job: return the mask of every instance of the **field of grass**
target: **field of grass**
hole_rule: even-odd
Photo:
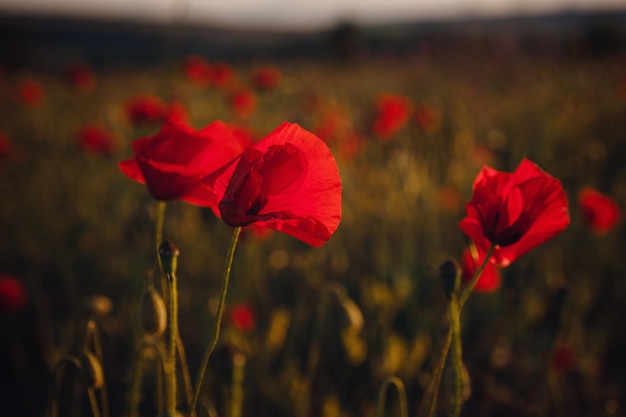
[[[571,223],[565,231],[501,270],[501,285],[492,292],[472,294],[463,315],[463,358],[472,390],[463,406],[463,416],[625,416],[626,374],[624,323],[626,316],[626,236],[622,222],[601,233],[588,226],[579,203],[579,192],[588,186],[612,198],[620,208],[626,206],[626,53],[534,54],[506,43],[488,51],[469,42],[453,50],[422,44],[403,56],[382,53],[346,63],[293,61],[226,64],[234,74],[223,82],[194,79],[183,71],[183,61],[147,67],[124,67],[123,62],[84,72],[94,80],[71,84],[64,72],[21,69],[0,72],[0,226],[0,275],[15,277],[24,288],[25,300],[10,291],[0,297],[0,414],[15,416],[50,415],[51,373],[61,358],[81,352],[89,319],[98,323],[110,416],[129,415],[128,402],[139,343],[138,304],[145,285],[156,274],[155,237],[157,204],[144,186],[128,180],[116,165],[132,156],[132,140],[158,132],[161,121],[136,122],[127,113],[129,101],[150,94],[167,105],[174,102],[196,130],[217,119],[247,128],[258,140],[284,121],[295,122],[324,138],[335,155],[343,183],[343,217],[337,231],[326,245],[315,249],[279,232],[264,234],[245,229],[235,256],[222,336],[207,373],[200,404],[220,415],[261,417],[375,417],[379,390],[386,377],[397,376],[405,383],[409,415],[416,416],[448,323],[446,301],[438,279],[438,266],[447,259],[459,259],[467,242],[458,226],[474,180],[483,165],[510,172],[526,157],[561,181],[569,199]],[[209,210],[173,200],[167,204],[163,236],[179,247],[179,323],[192,381],[212,332],[222,270],[231,230]],[[86,395],[69,370],[60,385],[61,415],[91,415]],[[385,95],[401,96],[407,117],[395,115],[400,128],[386,135],[375,131],[378,101]],[[156,372],[147,369],[139,405],[139,416],[157,414]],[[281,76],[275,87],[260,88],[251,83],[251,73],[268,64],[277,68]],[[448,416],[453,383],[446,367],[441,388],[439,414]],[[89,124],[105,131],[99,146],[86,145],[79,132]],[[254,99],[251,107],[232,107],[233,94],[243,91]],[[393,404],[385,415],[399,415]]]

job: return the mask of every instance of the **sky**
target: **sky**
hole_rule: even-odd
[[[172,21],[206,22],[219,24],[292,29],[312,29],[331,26],[337,22],[349,20],[357,23],[370,24],[438,18],[452,18],[466,16],[489,16],[529,14],[567,10],[605,9],[626,10],[626,0],[0,0],[0,14],[8,13],[47,14],[66,16],[77,16],[136,19],[167,22]]]

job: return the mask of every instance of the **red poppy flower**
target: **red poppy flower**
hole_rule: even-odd
[[[242,303],[234,305],[230,308],[230,313],[229,315],[231,323],[242,333],[247,333],[255,329],[256,325],[256,321],[252,310],[247,304]]]
[[[584,218],[588,226],[595,232],[601,234],[605,233],[615,226],[621,218],[621,211],[619,205],[611,198],[591,188],[584,188],[579,193],[578,200],[583,212]]]
[[[197,55],[189,55],[185,60],[183,65],[183,69],[186,76],[188,80],[197,84],[204,85],[211,83],[212,72],[209,64],[204,57]]]
[[[156,135],[139,139],[133,142],[135,157],[119,163],[120,170],[130,179],[146,184],[152,195],[159,200],[179,199],[197,205],[210,207],[216,212],[218,200],[214,191],[201,185],[200,180],[216,171],[238,156],[250,144],[243,136],[232,133],[230,128],[224,123],[217,121],[198,131],[179,123],[166,123]]]
[[[257,68],[251,73],[251,82],[256,88],[268,90],[274,89],[278,87],[281,81],[282,75],[279,69],[273,66],[267,66],[263,67]]]
[[[247,236],[252,236],[254,240],[258,241],[262,241],[268,239],[272,235],[274,231],[260,225],[256,223],[252,223],[242,229],[242,233],[240,238],[246,239]]]
[[[43,89],[40,84],[33,80],[28,80],[19,84],[18,89],[19,95],[23,102],[29,106],[33,107],[41,104],[44,98],[44,93]]]
[[[255,94],[251,91],[247,90],[242,90],[234,93],[231,97],[231,104],[233,109],[238,117],[244,119],[248,117],[255,111],[256,107],[256,98]]]
[[[21,281],[16,277],[10,274],[4,273],[0,273],[0,314],[4,315],[18,311],[24,307],[28,299],[27,292]]]
[[[8,137],[8,136],[0,132],[0,159],[4,159],[5,158],[10,154],[12,145],[11,146],[11,142]]]
[[[141,123],[157,123],[162,122],[167,113],[167,107],[161,99],[155,96],[146,94],[133,97],[126,104],[125,109],[127,117],[131,122],[136,124]]]
[[[410,101],[406,98],[401,96],[390,94],[386,94],[379,96],[376,102],[376,114],[373,128],[375,134],[384,140],[389,140],[401,129],[407,124],[411,106]]]
[[[83,63],[76,63],[71,66],[67,69],[65,74],[67,82],[78,91],[89,91],[93,89],[95,85],[95,77],[92,70],[87,64]]]
[[[83,127],[78,134],[78,141],[85,151],[96,154],[111,154],[115,152],[117,147],[114,137],[111,132],[110,132],[100,125],[93,124]]]
[[[260,141],[248,148],[224,170],[206,178],[204,183],[220,197],[219,214],[229,226],[246,226],[253,223],[286,233],[313,246],[321,246],[332,236],[341,219],[341,181],[335,159],[323,141],[296,124],[284,123]]]
[[[485,253],[483,250],[473,246],[474,252],[473,252],[466,248],[463,252],[461,261],[462,275],[462,280],[468,284],[473,278],[477,270],[482,264],[485,258]],[[492,263],[488,263],[483,270],[474,288],[474,291],[479,292],[493,292],[499,289],[501,281],[499,268]]]
[[[569,216],[567,198],[560,182],[542,170],[531,161],[524,159],[513,173],[501,172],[485,166],[474,181],[472,199],[466,206],[466,217],[458,224],[465,234],[476,243],[477,247],[486,252],[491,245],[495,245],[492,261],[501,266],[507,266],[523,254],[554,236],[566,228],[570,220]]]

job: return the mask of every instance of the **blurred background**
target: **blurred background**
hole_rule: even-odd
[[[437,267],[448,258],[461,262],[467,242],[457,226],[482,165],[510,172],[527,157],[562,182],[570,203],[571,225],[561,234],[493,275],[469,301],[462,320],[467,386],[463,416],[626,416],[626,373],[624,323],[626,316],[626,235],[622,218],[626,197],[626,12],[623,1],[344,1],[147,1],[0,0],[0,393],[1,415],[24,416],[50,415],[51,372],[62,357],[81,352],[89,319],[99,327],[111,416],[130,415],[128,405],[137,348],[141,340],[137,306],[147,283],[154,283],[156,203],[144,187],[123,177],[116,164],[132,156],[132,140],[156,134],[165,120],[180,120],[198,129],[219,118],[258,141],[283,121],[296,122],[322,138],[334,152],[343,182],[343,219],[335,235],[324,247],[313,249],[283,234],[253,229],[245,230],[236,254],[223,334],[200,403],[220,415],[233,415],[233,392],[242,393],[241,412],[243,416],[375,416],[379,385],[392,374],[405,382],[410,415],[415,417],[447,324],[446,301],[438,281]],[[180,327],[193,380],[210,333],[230,229],[206,209],[171,201],[166,208],[165,237],[180,247]],[[85,394],[69,376],[61,386],[61,415],[90,415]],[[147,372],[138,415],[156,415],[155,372]],[[451,377],[446,373],[441,393],[445,405],[451,394]]]

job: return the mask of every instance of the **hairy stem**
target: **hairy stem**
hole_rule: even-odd
[[[212,339],[205,349],[195,384],[194,392],[190,406],[191,415],[195,416],[195,409],[198,401],[203,380],[210,357],[216,346],[219,338],[221,324],[228,288],[232,264],[239,235],[241,231],[241,227],[235,227],[227,253],[225,267],[223,272],[223,276],[219,302],[217,308],[215,326]]]

